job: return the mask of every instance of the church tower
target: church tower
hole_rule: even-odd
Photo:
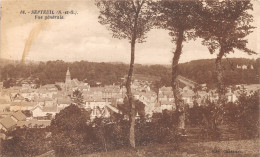
[[[70,72],[68,67],[66,74],[65,85],[66,91],[68,91],[71,85],[71,77]]]
[[[70,84],[71,80],[71,77],[70,72],[68,67],[66,74],[65,84],[66,82],[66,84]]]

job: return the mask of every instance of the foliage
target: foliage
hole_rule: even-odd
[[[197,30],[197,34],[204,39],[201,43],[209,48],[210,53],[214,53],[216,50],[220,49],[226,54],[231,53],[229,52],[234,52],[234,48],[244,51],[249,54],[255,54],[255,52],[246,48],[246,44],[249,42],[244,38],[251,33],[254,28],[250,23],[253,21],[253,16],[248,11],[253,9],[250,0],[246,0],[244,1],[206,1],[200,17],[198,20],[200,25],[197,27],[201,27]]]
[[[224,133],[220,128],[224,126],[232,129],[239,130],[236,132],[231,132],[239,138],[252,138],[259,137],[259,92],[254,92],[249,95],[242,89],[239,96],[238,100],[234,103],[230,102],[226,103],[222,106],[218,106],[213,102],[207,101],[205,105],[199,106],[195,104],[193,107],[188,109],[188,123],[193,127],[197,127],[202,128],[201,137],[205,138],[205,134],[207,139],[214,139]],[[216,127],[211,127],[214,121],[216,121]]]
[[[177,134],[177,127],[179,123],[179,117],[180,113],[177,111],[173,111],[175,112],[165,110],[161,113],[154,113],[152,117],[151,128],[154,142],[163,143],[173,142],[177,140],[178,135]]]
[[[219,50],[216,59],[217,84],[219,97],[219,101],[222,102],[225,94],[225,89],[222,64],[221,63],[222,58],[231,52],[234,53],[234,49],[239,49],[237,50],[243,51],[250,55],[251,54],[256,54],[255,52],[247,48],[248,39],[245,38],[251,33],[254,28],[251,24],[253,21],[253,16],[248,12],[253,9],[252,4],[250,0],[246,0],[244,1],[208,1],[204,2],[204,6],[202,10],[200,18],[198,19],[199,23],[196,30],[196,34],[202,38],[203,38],[202,44],[208,47],[210,53],[213,54],[217,50]]]
[[[250,93],[250,95],[249,95],[242,89],[239,97],[237,102],[235,103],[226,104],[225,109],[225,122],[228,124],[235,124],[235,127],[239,128],[241,138],[252,138],[259,137],[259,90],[258,92]]]
[[[191,39],[195,39],[196,35],[194,31],[196,25],[197,25],[199,13],[200,12],[202,7],[202,3],[201,2],[196,0],[192,1],[182,1],[182,2],[174,0],[172,1],[165,0],[161,0],[157,5],[156,3],[155,9],[158,13],[156,25],[160,28],[164,29],[169,30],[169,34],[172,38],[172,42],[177,42],[177,41],[179,37],[179,33],[181,30],[184,34],[184,36],[183,41],[187,41]]]
[[[113,115],[116,117],[112,118],[97,118],[91,123],[94,127],[94,131],[96,134],[99,145],[101,151],[109,151],[124,148],[129,146],[129,138],[128,140],[129,134],[129,129],[130,125],[129,120],[125,120],[123,116],[118,114]]]
[[[55,87],[60,91],[62,90],[60,86],[61,85],[57,85],[56,83]]]
[[[37,128],[17,128],[17,129],[13,131],[7,132],[8,137],[12,137],[1,141],[1,152],[3,156],[11,156],[9,157],[18,156],[36,156],[45,153],[45,152],[50,150],[50,141],[46,136],[46,131],[45,129]]]
[[[67,156],[78,155],[84,153],[91,152],[95,151],[95,145],[96,147],[95,139],[96,137],[93,131],[93,128],[87,124],[89,120],[90,113],[83,109],[78,107],[78,106],[73,104],[60,111],[51,122],[50,131],[51,129],[52,135],[52,146],[57,156]]]
[[[82,108],[84,104],[82,92],[78,89],[77,88],[74,92],[73,90],[72,99],[74,103],[75,104],[80,107]]]
[[[102,82],[101,86],[105,85],[109,85],[114,83],[117,85],[121,85],[121,78],[127,74],[127,70],[128,66],[126,64],[98,63],[93,63],[85,61],[69,63],[64,62],[60,61],[49,61],[51,62],[42,63],[40,70],[38,64],[26,65],[27,64],[19,65],[19,64],[14,66],[8,65],[5,66],[0,69],[2,81],[6,82],[7,75],[12,71],[16,73],[11,76],[7,76],[12,78],[11,84],[5,88],[16,85],[22,85],[16,80],[20,80],[20,73],[26,73],[27,69],[37,69],[31,73],[32,82],[36,83],[38,86],[43,85],[48,83],[52,84],[56,82],[64,82],[65,80],[66,68],[62,68],[69,66],[72,78],[76,78],[81,81],[87,82],[92,86],[97,86],[95,82]],[[260,59],[254,60],[238,58],[232,58],[228,59],[223,59],[222,62],[224,73],[224,80],[226,85],[245,84],[255,84],[259,82],[259,78],[256,74],[259,69],[260,65]],[[198,60],[179,64],[179,71],[180,75],[184,76],[201,84],[206,83],[211,89],[215,87],[216,78],[215,65],[214,60],[210,59],[206,59],[202,60]],[[171,71],[169,67],[160,65],[145,65],[135,64],[135,73],[140,74],[146,75],[157,76],[161,78],[160,83],[165,86],[170,86],[171,78]],[[250,68],[251,64],[254,69],[248,69],[244,70],[240,69],[237,69],[236,65],[245,65]],[[53,75],[53,69],[57,69],[58,75]],[[29,74],[22,77],[21,78],[22,79],[28,80]],[[22,70],[18,71],[16,67],[23,66]],[[53,68],[48,68],[47,64],[51,63]],[[37,79],[38,76],[49,76],[47,77],[41,77]],[[10,71],[6,70],[10,68]]]
[[[71,105],[62,110],[57,114],[56,113],[55,117],[51,122],[51,126],[53,129],[66,130],[79,130],[79,132],[82,128],[81,127],[85,126],[90,117],[90,113],[88,112],[84,109],[80,108],[77,106],[73,104],[71,104]]]
[[[137,39],[139,43],[144,42],[145,36],[148,31],[152,28],[152,21],[153,15],[150,9],[149,8],[150,2],[141,0],[142,1],[136,1],[130,0],[131,1],[122,0],[124,1],[119,0],[121,1],[97,1],[96,5],[100,10],[99,22],[103,25],[107,25],[108,30],[109,30],[113,33],[113,37],[116,38],[123,39],[127,39],[130,41]],[[133,36],[134,32],[136,32],[135,37]]]
[[[191,108],[189,108],[187,112],[188,112],[187,120],[189,124],[193,127],[199,126],[202,130],[201,135],[202,138],[211,139],[218,139],[220,136],[220,132],[217,126],[221,124],[222,115],[223,111],[220,105],[219,107],[215,102],[211,102],[208,100],[207,100],[205,105],[201,106],[199,106],[196,104]]]

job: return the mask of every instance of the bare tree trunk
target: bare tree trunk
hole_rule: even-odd
[[[218,101],[219,105],[222,105],[225,97],[225,91],[223,79],[223,72],[222,65],[221,61],[224,54],[224,52],[222,48],[221,48],[219,53],[216,59],[215,65],[216,64],[217,80],[218,95],[219,97]]]
[[[183,35],[184,31],[183,30],[179,30],[177,39],[176,44],[176,51],[175,49],[174,56],[172,62],[172,80],[171,84],[175,101],[176,108],[177,112],[180,108],[181,100],[181,96],[179,90],[177,81],[178,71],[178,64],[182,50]],[[183,119],[180,119],[180,120],[179,124],[183,124]]]
[[[223,72],[222,65],[221,61],[223,56],[224,56],[224,51],[222,47],[221,47],[218,55],[215,62],[216,67],[217,79],[218,97],[219,97],[218,99],[217,106],[214,106],[213,114],[211,120],[210,130],[213,131],[214,135],[212,136],[215,138],[217,134],[217,120],[220,115],[219,114],[220,111],[219,110],[221,105],[223,105],[225,97],[225,89],[223,79]]]
[[[133,102],[133,98],[131,90],[131,85],[132,75],[134,67],[134,57],[135,53],[134,55],[135,49],[135,42],[132,42],[131,45],[131,56],[130,67],[129,69],[127,83],[126,82],[127,93],[129,105],[131,106],[130,125],[130,131],[129,140],[130,144],[134,149],[135,147],[135,115],[136,117],[135,104]]]
[[[136,113],[135,104],[133,102],[133,98],[131,90],[131,84],[133,71],[134,67],[135,51],[136,35],[137,17],[137,15],[135,21],[134,26],[134,30],[131,42],[131,56],[130,65],[129,69],[128,76],[126,84],[127,94],[129,104],[131,107],[130,124],[129,140],[131,147],[135,148],[135,119]]]
[[[176,109],[179,109],[179,105],[181,100],[179,91],[177,83],[178,69],[178,63],[180,58],[181,52],[182,54],[182,49],[183,35],[184,31],[182,30],[181,29],[178,33],[178,35],[176,45],[176,49],[174,53],[174,56],[172,62],[172,80],[171,84],[173,92],[173,93],[175,100]]]

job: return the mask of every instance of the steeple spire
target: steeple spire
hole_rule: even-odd
[[[71,82],[71,77],[69,69],[69,66],[66,73],[66,78],[65,82],[66,84]]]
[[[69,75],[70,77],[70,74],[69,67],[68,67],[66,75],[67,77]]]

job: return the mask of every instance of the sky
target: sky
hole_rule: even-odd
[[[93,0],[36,0],[1,0],[1,45],[0,58],[20,60],[24,59],[37,61],[62,60],[71,62],[84,60],[96,62],[120,62],[129,63],[130,59],[130,44],[127,40],[112,38],[111,32],[103,25],[98,22],[99,11],[95,5]],[[147,35],[146,43],[136,44],[136,63],[145,64],[170,64],[175,46],[166,30],[158,29],[152,29]],[[183,46],[183,53],[180,59],[181,63],[193,60],[215,58],[216,54],[210,54],[207,48],[201,44],[201,38],[194,41],[185,42]],[[249,42],[247,47],[259,53],[260,47],[256,44],[260,42],[260,15],[260,0],[253,1],[254,9],[252,12],[254,19],[253,25],[257,27],[248,38]],[[20,14],[21,10],[28,12],[34,10],[77,11],[78,15],[65,15],[63,19],[54,19],[50,20],[36,19],[34,15],[28,14]],[[250,58],[259,58],[259,54],[255,55],[248,55],[243,52],[236,50],[234,54],[230,54],[225,57]]]

